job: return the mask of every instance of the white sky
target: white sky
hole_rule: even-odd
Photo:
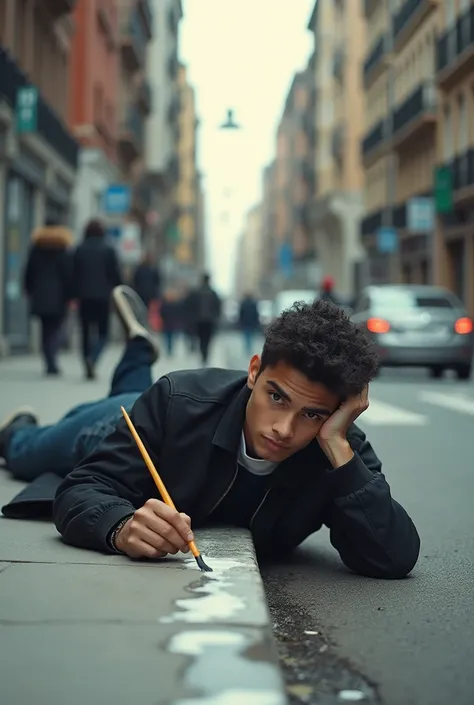
[[[209,264],[215,286],[226,295],[232,288],[236,241],[242,226],[246,210],[261,199],[262,168],[274,157],[276,129],[293,74],[304,66],[313,47],[311,34],[306,28],[315,0],[182,0],[184,17],[181,26],[180,59],[188,65],[189,79],[196,91],[197,109],[200,120],[198,160],[203,173],[207,202],[207,221]],[[239,131],[219,131],[218,127],[224,120],[228,108],[235,109],[235,118],[244,128]]]

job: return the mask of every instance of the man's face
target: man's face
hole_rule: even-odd
[[[257,457],[276,462],[281,462],[306,446],[315,439],[325,421],[339,406],[341,400],[321,383],[311,381],[303,374],[284,362],[279,362],[276,366],[268,367],[259,375],[260,365],[260,357],[255,355],[250,362],[247,385],[253,391],[247,405],[244,432],[248,451]]]

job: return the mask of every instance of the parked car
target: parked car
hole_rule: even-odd
[[[471,375],[474,346],[473,323],[462,303],[454,294],[444,288],[424,285],[386,285],[382,286],[370,286],[362,291],[350,319],[370,334],[379,347],[381,363],[385,367],[420,366],[429,368],[432,377],[441,377],[445,369],[453,369],[459,379],[468,379]]]

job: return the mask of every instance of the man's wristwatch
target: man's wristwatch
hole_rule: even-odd
[[[111,549],[117,553],[124,553],[118,549],[115,544],[116,539],[120,531],[131,518],[134,514],[130,514],[122,519],[113,529],[109,537],[108,543]]]

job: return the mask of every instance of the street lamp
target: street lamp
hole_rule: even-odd
[[[225,130],[234,130],[241,129],[241,126],[235,122],[234,117],[234,109],[228,109],[227,112],[226,121],[221,124],[220,129]]]

